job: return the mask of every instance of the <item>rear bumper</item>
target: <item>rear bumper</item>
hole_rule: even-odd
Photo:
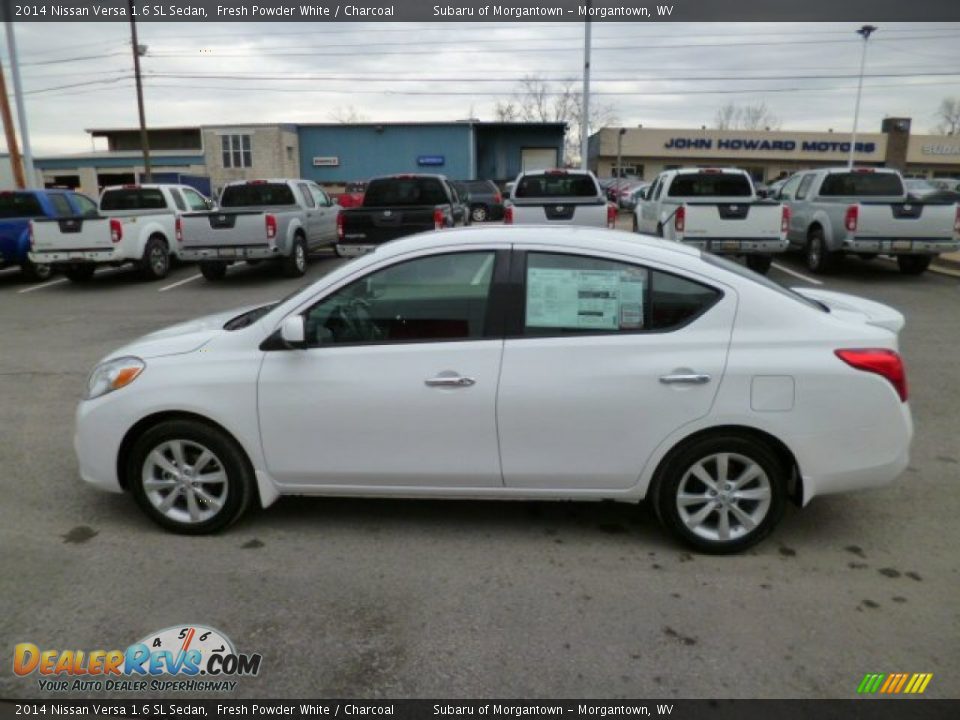
[[[201,247],[179,248],[176,254],[179,259],[185,261],[227,261],[251,259],[264,259],[279,258],[283,256],[279,249],[275,246],[263,244],[264,245],[232,246],[217,246]]]
[[[378,248],[379,244],[366,244],[344,243],[337,243],[336,248],[338,254],[345,257],[357,257],[372,252]]]
[[[866,253],[901,254],[921,254],[934,255],[952,252],[960,250],[960,241],[949,238],[859,238],[854,236],[845,238],[842,242],[841,250]]]
[[[112,264],[125,261],[129,259],[124,257],[117,247],[108,249],[89,249],[54,251],[31,251],[28,255],[30,261],[36,264],[65,265],[90,264]]]
[[[733,255],[748,254],[765,254],[785,252],[789,246],[789,241],[785,238],[781,239],[761,238],[723,238],[698,237],[694,238],[684,238],[680,242],[693,247],[716,254],[729,254]]]

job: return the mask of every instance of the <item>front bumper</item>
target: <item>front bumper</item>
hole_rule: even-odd
[[[177,249],[177,257],[184,261],[228,261],[252,259],[262,259],[281,258],[282,254],[278,247],[264,244],[262,245],[230,246],[212,246],[183,248]]]
[[[682,238],[681,243],[715,254],[725,255],[768,254],[785,252],[789,246],[789,241],[785,238],[781,239],[761,238],[721,238],[697,237],[695,238]]]
[[[91,264],[115,264],[126,260],[117,248],[108,249],[90,249],[55,251],[32,251],[28,253],[29,260],[35,264],[64,265]]]
[[[101,398],[81,401],[77,407],[75,415],[74,449],[78,461],[80,476],[86,482],[100,489],[115,492],[122,492],[117,470],[117,461],[121,443],[126,432],[133,423],[111,403],[112,398],[108,395]]]
[[[871,253],[895,255],[902,254],[914,254],[935,255],[953,252],[960,250],[960,241],[947,238],[859,238],[854,236],[845,238],[842,243],[842,250],[859,253]]]

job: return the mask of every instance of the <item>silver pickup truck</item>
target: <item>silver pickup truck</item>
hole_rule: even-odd
[[[594,175],[587,171],[556,169],[524,172],[517,177],[504,210],[504,223],[511,224],[571,225],[614,228],[616,220],[617,207],[608,202]]]
[[[177,253],[181,260],[198,262],[205,279],[216,280],[223,278],[229,265],[241,260],[253,265],[264,260],[275,260],[281,263],[285,274],[291,278],[305,274],[308,254],[321,246],[333,246],[337,239],[337,219],[340,209],[322,189],[310,181],[299,179],[272,179],[232,182],[222,189],[218,211],[183,215]]]
[[[937,254],[960,250],[960,207],[955,203],[927,203],[909,197],[900,174],[896,170],[880,168],[831,168],[796,173],[779,190],[776,197],[792,209],[787,237],[793,247],[804,251],[808,268],[815,273],[826,273],[834,270],[842,254],[854,254],[870,260],[880,254],[895,256],[902,274],[921,274]]]

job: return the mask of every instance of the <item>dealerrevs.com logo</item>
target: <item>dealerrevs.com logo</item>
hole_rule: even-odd
[[[262,655],[237,653],[231,640],[218,630],[204,625],[185,625],[170,627],[147,636],[123,650],[74,650],[42,649],[30,642],[16,644],[14,651],[13,667],[15,675],[24,678],[37,675],[38,688],[43,691],[157,692],[162,691],[233,691],[239,682],[232,678],[255,676],[260,672]]]

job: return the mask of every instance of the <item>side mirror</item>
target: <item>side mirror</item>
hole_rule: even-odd
[[[293,315],[284,319],[281,326],[281,338],[286,346],[303,348],[305,344],[305,320],[303,316],[299,315]]]
[[[217,211],[217,202],[211,199],[207,199],[205,202],[206,206],[209,211]]]

